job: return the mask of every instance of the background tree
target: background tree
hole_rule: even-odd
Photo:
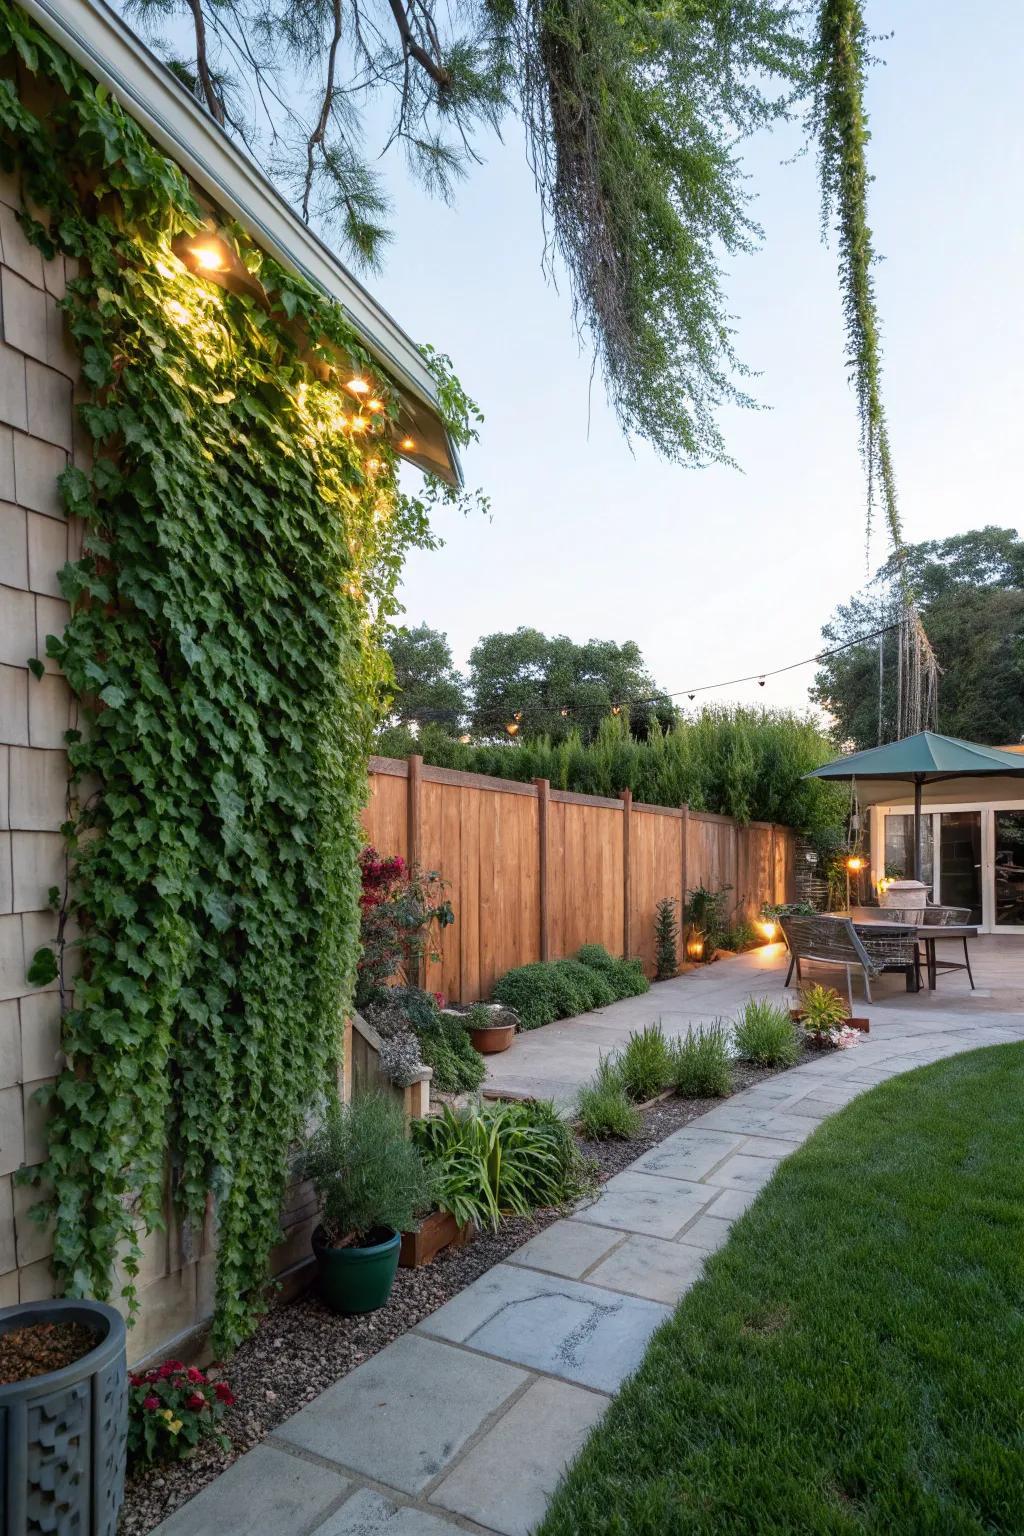
[[[839,644],[896,621],[900,614],[904,577],[916,590],[941,671],[938,704],[938,729],[944,733],[993,745],[1016,743],[1024,738],[1024,542],[1014,530],[990,526],[954,537],[907,546],[883,564],[867,588],[840,607],[822,632],[826,644]],[[835,718],[835,739],[863,748],[896,736],[896,636],[892,634],[825,660],[816,675],[812,697]]]
[[[386,646],[394,671],[394,696],[388,712],[392,721],[407,725],[412,722],[436,724],[454,732],[467,712],[464,679],[454,666],[447,636],[424,623],[412,628],[402,628],[392,633]]]
[[[524,740],[546,735],[557,742],[576,732],[584,742],[594,739],[601,721],[619,711],[635,735],[645,737],[654,718],[670,726],[676,715],[670,699],[660,693],[648,672],[637,643],[591,640],[579,645],[566,636],[547,637],[537,629],[521,627],[515,631],[484,636],[470,653],[471,722],[475,731],[485,738],[505,735],[509,723],[517,725],[514,734]]]

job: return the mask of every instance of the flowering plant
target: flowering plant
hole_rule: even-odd
[[[432,959],[440,958],[432,941],[437,930],[455,922],[451,904],[444,896],[444,883],[437,872],[424,872],[409,864],[400,856],[383,857],[369,845],[360,854],[361,883],[361,954],[357,970],[356,1006],[361,1010],[380,997],[390,978],[414,983],[416,964],[427,951]]]
[[[184,1459],[192,1454],[201,1441],[213,1438],[226,1450],[230,1440],[219,1428],[225,1409],[236,1401],[226,1381],[215,1380],[195,1366],[186,1367],[181,1361],[169,1360],[157,1368],[143,1373],[132,1373],[129,1378],[128,1453],[130,1460],[148,1462]]]

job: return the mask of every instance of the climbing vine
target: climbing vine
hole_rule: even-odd
[[[82,731],[68,733],[73,789],[66,832],[72,867],[63,969],[77,971],[62,1028],[67,1067],[52,1091],[49,1154],[40,1185],[55,1220],[55,1267],[64,1292],[108,1297],[120,1280],[132,1307],[141,1233],[159,1224],[167,1167],[187,1230],[200,1227],[212,1199],[219,1231],[215,1347],[230,1349],[253,1324],[274,1243],[290,1145],[335,1065],[358,952],[360,811],[370,728],[388,677],[380,642],[406,548],[431,543],[428,502],[399,495],[385,420],[396,408],[376,375],[383,411],[366,422],[340,384],[371,364],[337,306],[259,251],[237,227],[224,234],[263,292],[231,291],[193,274],[171,247],[207,219],[186,180],[113,100],[13,5],[0,2],[0,161],[22,179],[26,231],[48,257],[62,251],[78,266],[64,302],[88,394],[79,416],[93,443],[92,468],[70,467],[61,481],[66,510],[86,527],[83,554],[60,573],[72,615],[65,633],[46,642],[81,703]],[[442,382],[456,440],[472,436],[468,403],[448,374]]]

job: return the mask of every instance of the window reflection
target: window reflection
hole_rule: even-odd
[[[998,926],[1024,926],[1024,811],[995,811],[995,921]]]

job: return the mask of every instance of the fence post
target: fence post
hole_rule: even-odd
[[[623,803],[623,955],[628,958],[632,952],[631,873],[631,853],[630,849],[631,829],[632,792],[628,787],[619,793]]]
[[[681,809],[681,886],[680,923],[681,933],[685,931],[684,913],[687,900],[689,875],[688,870],[688,834],[690,811],[688,802],[683,802]]]
[[[774,905],[777,901],[776,846],[776,827],[773,821],[770,826],[770,900]]]
[[[541,961],[548,961],[550,948],[548,892],[548,839],[550,792],[550,781],[545,778],[535,778],[533,782],[537,787],[538,801],[539,873],[539,949]]]
[[[410,754],[407,760],[407,843],[408,863],[411,868],[418,869],[422,862],[422,779],[423,757],[419,754]],[[410,978],[413,984],[424,989],[426,976],[426,956],[421,954],[417,961],[415,978]]]

